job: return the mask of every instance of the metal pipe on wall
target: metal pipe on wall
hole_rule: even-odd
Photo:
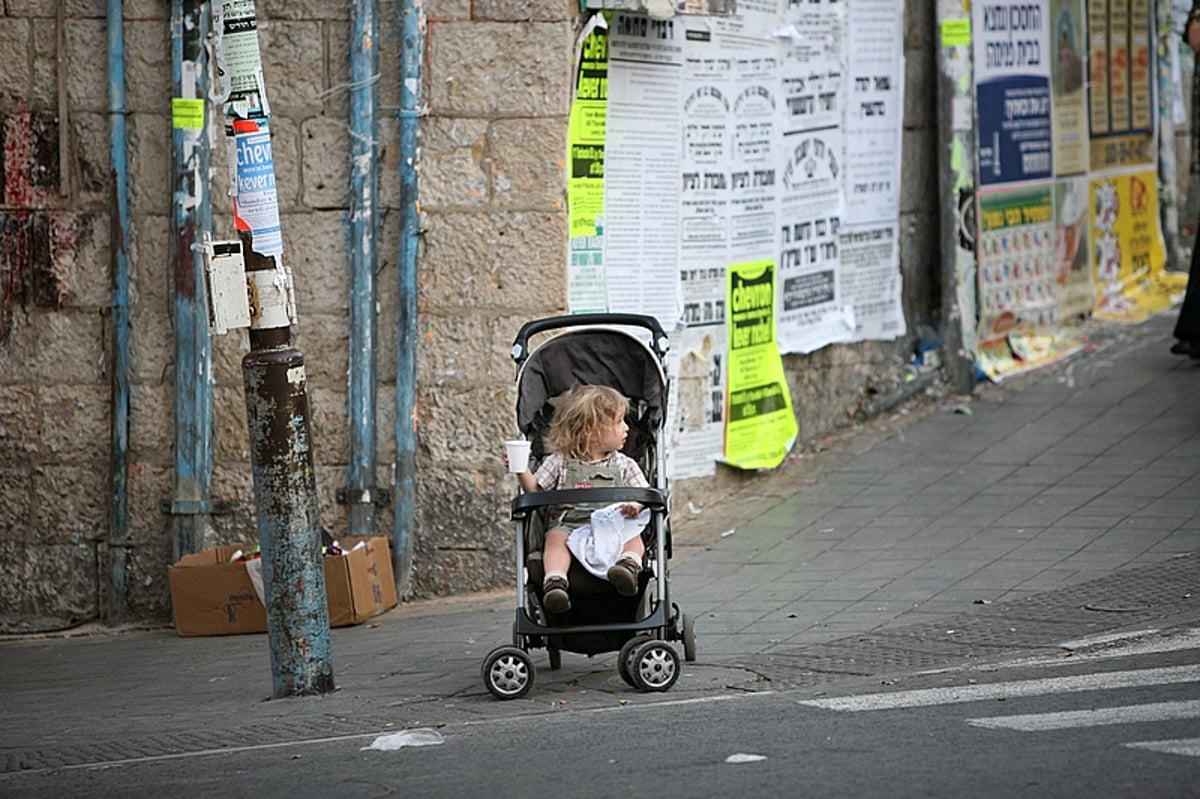
[[[378,9],[376,0],[354,0],[351,60],[350,202],[349,235],[350,273],[348,409],[349,423],[349,460],[344,500],[348,505],[349,535],[362,536],[374,534],[375,504],[381,501],[375,480],[377,383],[375,353],[377,336],[376,235],[378,225],[377,184]]]
[[[419,142],[422,24],[420,0],[402,0],[401,105],[399,113],[400,133],[400,191],[401,229],[400,233],[395,435],[393,560],[398,596],[405,597],[411,580],[413,540],[412,529],[415,492],[415,448],[416,426],[415,397],[415,354],[417,343],[417,292],[416,269],[419,220],[417,172],[419,163]]]
[[[211,160],[208,132],[208,63],[206,47],[210,16],[207,0],[171,0],[173,66],[172,138],[173,150],[173,229],[175,246],[173,319],[174,337],[174,492],[169,507],[173,522],[174,558],[203,549],[203,537],[211,507],[213,408],[212,343],[207,320],[207,301],[204,271],[203,239],[212,229],[212,205],[209,191]]]
[[[122,0],[107,0],[107,21],[109,125],[112,174],[112,199],[110,207],[112,290],[111,305],[112,345],[111,362],[112,373],[111,444],[108,551],[109,581],[107,623],[114,625],[124,621],[127,603],[126,584],[126,569],[129,553],[128,546],[129,513],[128,500],[130,404],[130,363],[129,262],[127,244],[130,230],[125,92],[125,63]]]

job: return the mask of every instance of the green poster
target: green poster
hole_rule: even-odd
[[[772,260],[762,260],[730,265],[728,269],[728,408],[725,437],[725,462],[742,469],[772,469],[782,463],[797,437],[798,430],[775,334],[776,267]]]
[[[569,237],[568,302],[571,313],[608,311],[604,277],[603,218],[604,208],[604,160],[607,101],[608,40],[606,28],[599,24],[604,17],[594,16],[590,27],[582,34],[578,49],[578,65],[568,131],[568,211],[570,230]]]

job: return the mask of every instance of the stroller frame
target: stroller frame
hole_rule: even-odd
[[[686,661],[696,660],[693,623],[670,599],[668,572],[671,544],[665,447],[658,437],[663,432],[668,385],[663,368],[669,341],[654,317],[634,314],[582,314],[533,320],[523,325],[513,344],[512,356],[517,365],[517,380],[519,388],[530,356],[529,338],[558,328],[570,328],[563,336],[587,336],[596,331],[637,349],[658,372],[645,378],[650,394],[655,393],[649,413],[655,414],[656,434],[648,436],[653,452],[653,463],[638,462],[653,486],[554,490],[517,494],[512,501],[510,518],[516,523],[515,567],[518,585],[512,645],[495,648],[484,660],[481,673],[487,689],[498,699],[513,699],[526,695],[533,687],[536,671],[528,650],[547,648],[552,671],[561,667],[561,649],[589,655],[618,650],[617,671],[626,683],[641,691],[666,691],[674,684],[680,673],[679,655],[668,642],[682,641]],[[530,585],[528,530],[544,507],[582,502],[605,505],[617,502],[638,502],[651,510],[651,518],[643,535],[652,546],[647,547],[648,569],[640,576],[635,609],[632,620],[574,624],[550,618],[542,607],[538,591]],[[530,428],[521,421],[541,411],[524,404],[518,396],[518,425],[526,435]],[[650,344],[623,329],[631,326],[650,331]],[[569,378],[554,395],[569,387]],[[560,339],[557,344],[561,349],[569,339]]]

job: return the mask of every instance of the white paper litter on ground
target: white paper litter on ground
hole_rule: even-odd
[[[757,762],[768,759],[763,755],[741,753],[737,753],[727,757],[725,761],[727,763],[735,764]]]
[[[372,750],[389,751],[407,747],[439,745],[445,742],[440,733],[428,728],[419,728],[406,730],[378,737],[369,745],[361,748],[360,751]]]

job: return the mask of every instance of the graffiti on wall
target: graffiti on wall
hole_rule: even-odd
[[[60,164],[59,126],[55,115],[22,110],[0,115],[0,141],[4,157],[0,165],[0,183],[3,187],[3,201],[0,205],[0,343],[6,342],[12,333],[15,311],[36,308],[58,310],[68,304],[77,263],[78,241],[77,214],[67,211]]]

